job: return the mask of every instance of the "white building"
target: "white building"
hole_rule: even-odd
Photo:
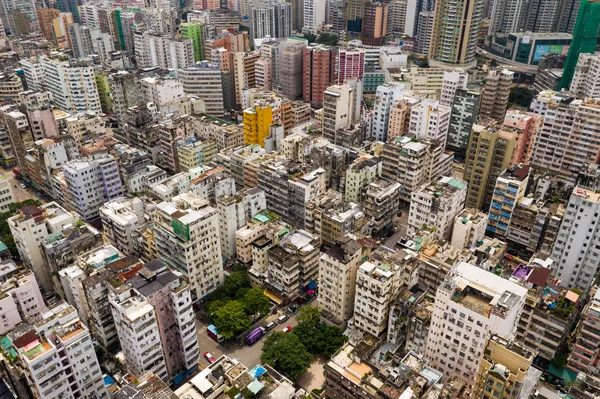
[[[388,319],[390,307],[394,301],[399,291],[401,280],[401,274],[398,266],[393,264],[373,263],[370,261],[366,261],[358,269],[356,279],[353,326],[355,331],[367,332],[372,334],[377,337],[386,330],[388,325]]]
[[[59,277],[66,302],[73,306],[77,311],[82,321],[88,326],[88,319],[87,308],[82,283],[87,278],[86,274],[79,265],[73,265],[58,271]]]
[[[211,207],[207,201],[197,195],[191,194],[182,194],[174,198],[171,202],[163,202],[157,205],[154,217],[154,230],[158,254],[159,258],[163,260],[172,267],[182,272],[188,277],[191,289],[196,291],[196,297],[200,299],[213,291],[224,282],[219,227],[219,219],[217,210]]]
[[[69,305],[62,303],[43,313],[41,321],[35,324],[35,328],[12,340],[12,344],[16,348],[25,370],[25,377],[35,397],[51,399],[81,397],[103,399],[108,398],[108,394],[105,388],[102,374],[89,331],[79,318],[75,309]]]
[[[352,236],[346,235],[338,239],[319,259],[319,283],[318,306],[323,318],[344,330],[347,322],[352,317],[354,310],[357,269],[364,262],[362,247]]]
[[[67,200],[71,208],[77,212],[86,221],[93,220],[99,218],[99,208],[106,202],[119,197],[123,194],[123,189],[118,164],[115,159],[109,156],[91,160],[83,160],[71,161],[64,165],[63,170],[66,183],[69,193]]]
[[[600,97],[600,53],[591,54],[583,53],[580,54],[570,87],[570,92],[576,96],[585,97],[596,98]]]
[[[44,69],[42,64],[38,58],[30,58],[26,59],[23,59],[18,62],[23,70],[28,89],[32,90],[37,92],[45,90],[46,86],[44,78]]]
[[[578,288],[585,292],[591,287],[600,262],[600,256],[595,247],[600,245],[600,194],[580,187],[576,187],[570,197],[552,253],[551,257],[554,261],[552,268],[555,275],[560,281],[562,286],[566,288]]]
[[[0,212],[7,212],[9,209],[9,205],[15,202],[15,198],[13,194],[12,187],[8,179],[4,174],[0,174]]]
[[[74,212],[69,212],[56,203],[52,202],[38,207],[34,205],[26,206],[19,210],[19,214],[8,219],[8,224],[20,256],[25,266],[31,269],[45,292],[49,292],[53,291],[52,282],[52,278],[48,269],[45,264],[44,256],[40,247],[41,243],[46,240],[49,234],[62,231],[67,226],[74,226],[79,219],[78,215]]]
[[[223,85],[221,76],[222,72],[221,68],[207,61],[203,61],[179,70],[178,76],[183,84],[183,90],[185,94],[196,95],[202,98],[205,104],[207,114],[220,118],[224,116],[223,89]]]
[[[305,0],[304,3],[304,28],[317,28],[321,26],[325,20],[326,6],[326,1],[316,0]]]
[[[41,61],[44,76],[43,80],[46,85],[46,89],[52,93],[55,104],[59,109],[72,114],[89,111],[101,112],[101,107],[100,100],[94,74],[94,67],[89,65],[84,61],[62,61],[58,59],[43,57]]]
[[[479,241],[483,239],[487,227],[488,215],[480,210],[474,209],[465,209],[456,215],[452,232],[451,245],[458,249],[468,249],[474,246]]]
[[[437,140],[441,142],[445,145],[450,124],[451,108],[447,106],[442,105],[436,100],[425,99],[418,104],[412,106],[411,111],[409,125],[409,134],[413,135],[417,138],[426,139]]]
[[[444,106],[449,107],[453,105],[454,96],[457,89],[467,89],[468,77],[468,73],[459,69],[454,71],[444,71],[444,74],[442,86],[439,103]]]
[[[450,273],[436,293],[434,309],[424,354],[431,365],[443,373],[445,378],[455,376],[472,384],[475,379],[483,354],[485,343],[489,334],[495,334],[506,339],[512,339],[516,331],[517,324],[525,303],[527,289],[501,277],[464,262],[460,262]]]
[[[103,204],[99,211],[106,239],[119,250],[128,255],[136,254],[136,242],[140,235],[146,223],[145,210],[145,205],[143,201],[138,198],[127,199],[124,197],[120,197]]]
[[[216,207],[219,214],[219,229],[222,253],[226,257],[230,259],[236,256],[236,237],[235,232],[244,227],[249,220],[261,211],[267,209],[265,194],[262,189],[256,187],[249,189],[243,190],[233,196],[229,195],[220,196],[216,198]]]
[[[148,31],[144,31],[138,35],[137,31],[134,35],[135,43],[135,57],[137,62],[138,68],[146,68],[157,67],[176,70],[193,65],[194,63],[193,43],[191,39],[183,37],[171,37]]]
[[[23,320],[31,320],[42,313],[46,308],[44,301],[34,274],[29,269],[18,269],[14,262],[10,261],[6,261],[0,265],[2,283],[0,286],[0,334],[5,334],[10,331]]]
[[[390,109],[393,103],[402,98],[404,90],[403,86],[392,84],[385,84],[377,87],[374,106],[373,127],[371,136],[375,138],[376,140],[385,142],[387,139]]]
[[[430,228],[435,228],[435,237],[440,240],[449,240],[456,215],[464,209],[467,190],[467,184],[463,181],[448,177],[442,177],[436,182],[431,184],[427,183],[417,190],[412,192],[411,198],[407,232],[409,236],[416,234],[425,225]]]
[[[185,95],[182,82],[177,79],[166,79],[151,77],[140,79],[142,99],[144,103],[153,103],[160,113],[166,113],[169,108],[169,105],[175,102],[179,102]]]
[[[342,85],[335,85],[328,87],[324,93],[323,106],[323,137],[334,143],[335,141],[336,131],[350,125],[356,116],[354,111],[356,99],[354,89],[347,83]]]

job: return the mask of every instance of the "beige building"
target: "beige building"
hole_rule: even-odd
[[[485,87],[482,94],[479,114],[481,118],[491,117],[499,121],[503,121],[506,112],[509,95],[514,75],[514,72],[504,69],[502,70],[493,70],[488,73],[485,82]]]

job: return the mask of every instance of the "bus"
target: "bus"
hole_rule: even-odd
[[[248,345],[252,345],[253,344],[257,341],[265,334],[266,330],[262,327],[257,327],[248,334],[245,338],[245,340]]]
[[[221,343],[225,340],[224,339],[218,332],[215,326],[213,325],[209,325],[207,328],[207,334],[216,341],[220,343]]]

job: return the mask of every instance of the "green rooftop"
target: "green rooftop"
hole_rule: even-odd
[[[8,250],[8,248],[4,243],[0,241],[0,252],[2,252]]]

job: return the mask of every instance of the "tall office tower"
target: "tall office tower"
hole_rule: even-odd
[[[445,106],[451,107],[453,103],[456,91],[460,89],[464,90],[467,89],[468,78],[468,74],[464,71],[458,70],[452,71],[444,71],[443,79],[439,103]]]
[[[498,176],[509,167],[517,139],[517,133],[498,130],[495,125],[485,126],[474,124],[469,141],[464,175],[464,179],[468,184],[466,207],[484,210],[488,210],[491,202],[494,188]],[[483,163],[480,159],[486,160]]]
[[[67,187],[69,191],[68,201],[70,208],[74,210],[86,221],[91,221],[99,218],[99,209],[101,205],[110,200],[114,199],[124,194],[117,161],[109,155],[104,157],[88,160],[70,161],[63,166],[63,170]]]
[[[568,210],[563,217],[560,229],[560,234],[555,243],[551,257],[554,261],[552,268],[556,277],[560,280],[560,286],[579,289],[584,292],[588,292],[598,271],[598,266],[600,262],[600,255],[595,248],[600,245],[600,194],[577,186],[571,194],[566,210]]]
[[[94,68],[85,63],[64,61],[56,58],[43,57],[41,61],[42,66],[48,91],[52,93],[55,104],[58,108],[69,113],[74,114],[90,111],[101,112],[100,100],[94,75]]]
[[[531,0],[528,4],[524,21],[523,31],[530,32],[556,32],[561,9],[562,2],[558,0]]]
[[[326,24],[331,25],[333,33],[337,34],[340,39],[345,39],[345,33],[347,28],[345,14],[346,16],[346,4],[345,0],[328,0],[327,2],[326,16],[325,20]]]
[[[345,80],[351,78],[356,78],[360,80],[364,80],[365,56],[365,49],[355,48],[353,49],[340,49],[338,55],[338,68],[337,72],[338,84],[344,84]]]
[[[49,309],[43,316],[42,320],[34,324],[33,328],[17,333],[12,341],[25,372],[23,374],[35,398],[82,397],[86,398],[107,399],[108,397],[97,356],[88,329],[78,316],[77,311],[71,306],[63,302]],[[52,373],[50,379],[46,373]]]
[[[291,0],[291,12],[292,20],[291,22],[292,26],[292,30],[300,32],[302,31],[304,20],[304,7],[303,0]]]
[[[470,68],[476,66],[475,52],[481,21],[483,17],[483,0],[466,1],[462,0],[456,2],[449,0],[438,0],[435,5],[434,25],[429,56],[429,62],[431,66],[446,66]]]
[[[358,80],[341,85],[335,85],[328,87],[324,94],[323,109],[323,137],[333,143],[336,143],[336,133],[341,129],[348,126],[360,117],[360,104],[362,96],[362,84]]]
[[[489,210],[489,218],[487,230],[491,235],[505,240],[508,234],[509,226],[511,222],[512,215],[517,205],[524,197],[529,179],[530,165],[517,164],[506,170],[497,178],[492,197],[491,204]]]
[[[562,181],[572,185],[576,183],[578,176],[586,170],[590,164],[597,164],[600,151],[600,142],[597,137],[600,129],[600,100],[588,99],[580,100],[569,97],[558,97],[548,104],[543,123],[536,136],[531,164],[536,167],[549,171]]]
[[[273,1],[269,2],[261,0],[252,4],[250,8],[250,40],[265,38],[267,36],[274,38],[285,38],[291,35],[292,29],[292,5],[282,0]]]
[[[361,38],[364,45],[375,46],[381,46],[385,44],[385,39],[387,32],[388,10],[388,5],[383,3],[376,3],[370,2],[365,4],[364,19],[364,25]]]
[[[520,31],[524,21],[526,12],[526,2],[522,0],[495,0],[493,4],[492,14],[488,31],[488,36],[492,36],[496,34],[506,34]]]
[[[317,28],[321,26],[325,22],[326,6],[326,1],[318,0],[305,0],[304,2],[303,23],[303,27],[308,28]]]
[[[600,26],[600,1],[596,0],[581,0],[581,4],[575,25],[573,31],[573,38],[568,52],[565,66],[560,85],[560,89],[569,89],[573,76],[580,54],[585,53],[594,53],[598,42],[598,26]]]
[[[416,37],[414,51],[415,53],[428,55],[431,42],[431,37],[433,32],[434,18],[434,12],[430,11],[425,12],[420,12],[419,17],[418,31]]]
[[[469,139],[473,126],[476,121],[480,106],[481,92],[473,90],[457,89],[455,93],[452,108],[447,140],[446,145],[453,150],[462,154],[466,153],[469,143]]]
[[[323,95],[327,88],[337,80],[335,75],[337,52],[335,48],[313,44],[303,49],[303,97],[304,101],[309,102],[315,105],[322,105],[323,101]]]
[[[204,100],[206,111],[207,114],[221,118],[224,114],[222,75],[221,69],[207,61],[203,61],[194,65],[179,70],[178,76],[183,84],[183,89],[184,93],[198,96]]]
[[[60,12],[59,10],[51,8],[39,8],[37,11],[37,17],[38,21],[41,31],[46,39],[50,41],[54,41],[53,20],[59,16]]]
[[[222,284],[224,280],[218,221],[219,216],[217,210],[211,207],[207,201],[195,194],[182,194],[173,198],[172,202],[163,202],[157,205],[156,212],[157,221],[154,226],[154,231],[159,258],[189,278],[190,289],[195,291],[196,297],[200,299],[211,293]]]
[[[305,40],[294,40],[288,39],[288,46],[283,52],[281,56],[280,73],[280,79],[279,86],[281,94],[293,101],[302,96],[303,88],[303,53],[309,42]]]
[[[70,41],[70,47],[73,54],[73,58],[79,59],[84,58],[89,55],[94,53],[92,45],[92,40],[90,32],[88,28],[77,23],[68,25],[68,33]]]
[[[470,384],[474,383],[484,355],[484,346],[488,337],[493,334],[505,339],[512,339],[517,327],[520,315],[525,304],[527,289],[515,283],[475,266],[461,261],[449,274],[437,291],[435,298],[435,305],[424,354],[431,364],[443,373],[445,378],[456,376]]]
[[[365,0],[348,0],[346,6],[346,10],[347,32],[350,38],[354,38],[362,33],[364,17],[365,7]]]
[[[503,70],[493,70],[489,72],[486,81],[481,100],[479,115],[483,118],[487,117],[502,121],[506,112],[511,87],[514,75],[514,72],[505,69]]]
[[[426,99],[413,106],[412,105],[409,123],[409,134],[419,139],[437,140],[445,147],[450,122],[451,112],[451,108],[440,104],[437,100]]]
[[[404,90],[403,86],[396,85],[389,83],[391,84],[380,85],[377,89],[374,105],[373,128],[371,136],[380,141],[386,142],[388,130],[390,109],[394,102],[402,98]]]
[[[524,392],[523,387],[526,377],[535,357],[535,353],[527,350],[515,342],[511,339],[504,339],[495,335],[489,337],[484,349],[484,355],[479,367],[472,393],[473,398],[484,398],[488,393],[499,399],[506,399],[518,397]]]
[[[196,23],[180,23],[181,36],[191,39],[193,44],[194,60],[196,62],[202,61],[204,58],[203,40],[202,31],[202,24]]]
[[[354,304],[357,270],[364,261],[362,247],[358,242],[349,235],[339,237],[333,245],[319,258],[319,280],[321,284],[319,291],[319,307],[324,317],[340,328],[345,329],[347,321],[351,318],[354,310]]]
[[[600,97],[600,53],[590,54],[585,53],[580,55],[577,64],[570,87],[570,92],[576,96],[584,98],[586,97],[595,98]]]
[[[557,25],[557,31],[560,32],[573,33],[578,16],[581,4],[581,0],[566,0],[562,2]]]

